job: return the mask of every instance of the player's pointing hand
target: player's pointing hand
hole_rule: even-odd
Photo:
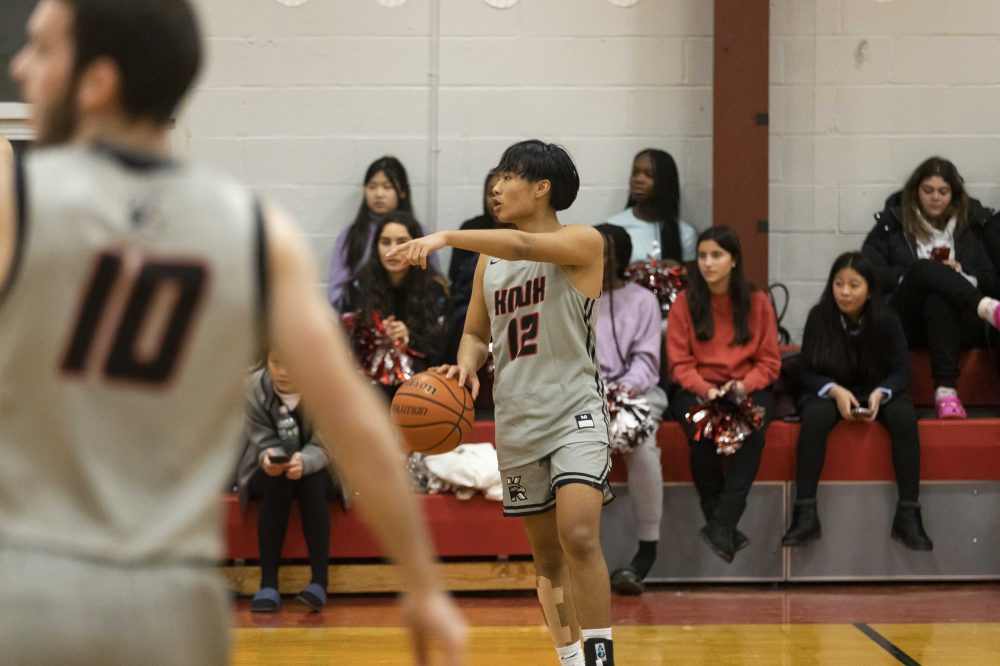
[[[393,248],[386,254],[386,258],[390,259],[397,256],[401,256],[411,265],[418,265],[422,268],[426,268],[428,255],[446,246],[445,232],[437,232],[430,235],[408,241]]]

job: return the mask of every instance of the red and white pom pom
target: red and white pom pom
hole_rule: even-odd
[[[647,400],[633,397],[628,390],[615,384],[609,384],[606,391],[610,420],[610,434],[611,446],[618,452],[627,453],[643,443],[656,428],[656,421],[653,415],[652,410]]]
[[[666,318],[678,295],[688,284],[687,270],[682,266],[669,267],[661,261],[652,257],[648,260],[634,262],[627,267],[625,273],[627,279],[648,289],[656,295],[660,304],[662,318]]]
[[[740,392],[731,391],[721,394],[712,400],[696,405],[685,415],[688,422],[697,426],[693,440],[710,442],[716,446],[716,453],[723,455],[732,455],[740,448],[747,437],[762,427],[765,413],[764,407],[756,405],[749,396]]]
[[[349,334],[354,352],[359,362],[359,372],[376,383],[387,386],[395,386],[403,383],[413,376],[413,358],[424,356],[405,345],[393,341],[386,332],[381,315],[375,311],[370,325],[358,320],[354,313],[342,314],[342,320]]]

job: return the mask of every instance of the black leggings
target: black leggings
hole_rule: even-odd
[[[262,501],[258,521],[258,537],[262,578],[261,587],[278,588],[278,569],[287,528],[292,499],[298,500],[300,516],[307,548],[312,580],[326,589],[328,578],[330,531],[329,503],[334,497],[333,481],[329,472],[325,468],[294,481],[283,475],[274,477],[268,476],[259,468],[250,481],[250,497]]]
[[[740,449],[731,456],[717,455],[714,443],[693,441],[695,427],[686,421],[685,414],[701,399],[683,389],[678,389],[670,403],[671,416],[681,425],[689,441],[690,465],[695,485],[700,497],[702,510],[707,521],[730,526],[735,528],[745,508],[747,496],[756,476],[765,442],[766,429],[774,414],[775,401],[773,392],[769,389],[752,392],[751,397],[756,404],[765,407],[764,425],[747,438]],[[728,462],[728,469],[724,471],[724,462]]]
[[[935,386],[954,388],[959,374],[960,353],[963,348],[982,346],[986,344],[985,325],[975,312],[983,294],[958,272],[943,263],[926,259],[920,259],[914,262],[893,294],[890,301],[900,317],[910,347],[928,347]]]
[[[828,436],[841,417],[835,400],[812,395],[807,397],[800,408],[801,426],[797,447],[796,499],[802,500],[815,498],[819,480],[825,460]],[[896,476],[899,497],[901,501],[917,501],[919,492],[920,464],[920,448],[916,415],[910,398],[905,395],[896,395],[888,402],[880,406],[876,419],[890,431],[892,460]],[[865,451],[857,451],[857,455],[865,455]]]

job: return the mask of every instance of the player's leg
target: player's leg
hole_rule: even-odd
[[[557,504],[556,512],[560,542],[564,556],[569,566],[574,604],[581,629],[587,665],[596,664],[610,665],[614,663],[611,645],[611,612],[610,583],[605,559],[600,543],[600,516],[605,497],[603,492],[591,486],[578,483],[567,483],[556,490]]]
[[[600,543],[600,521],[602,505],[614,499],[607,482],[607,476],[610,471],[610,450],[605,442],[567,444],[551,455],[553,483],[555,487],[557,525],[563,554],[569,566],[575,608],[580,624],[587,666],[610,666],[614,664],[611,625],[610,582],[605,558]]]
[[[514,468],[505,468],[500,472],[504,481],[504,515],[510,517],[521,517],[531,547],[536,573],[536,587],[543,614],[562,666],[584,666],[579,626],[575,613],[568,564],[563,555],[558,533],[555,511],[555,498],[552,492],[550,459],[546,458]]]
[[[536,573],[536,589],[547,627],[551,635],[562,665],[569,666],[584,666],[579,620],[576,615],[573,593],[573,587],[568,563],[563,554],[558,532],[556,513],[553,509],[544,513],[524,517],[523,522],[531,547]]]

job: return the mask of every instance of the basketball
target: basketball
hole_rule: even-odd
[[[459,384],[457,379],[433,372],[423,372],[413,376],[400,387],[393,399],[391,406],[391,415],[405,445],[410,451],[430,455],[443,453],[453,450],[462,440],[465,434],[473,424],[474,414],[473,400],[468,390]]]

